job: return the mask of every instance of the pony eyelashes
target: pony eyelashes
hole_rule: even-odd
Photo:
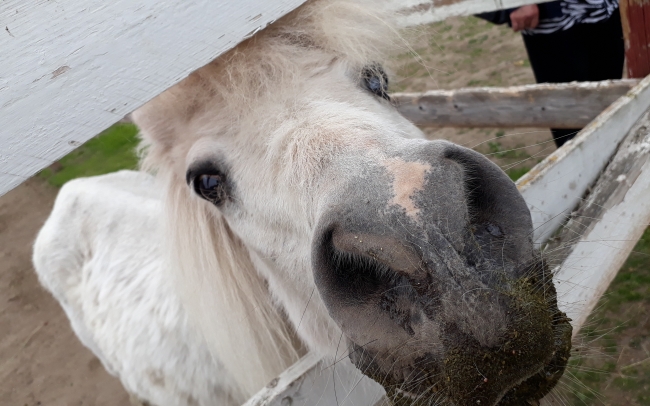
[[[365,88],[374,94],[386,100],[390,101],[390,97],[387,92],[388,90],[388,77],[380,64],[372,64],[367,66],[362,69],[361,76],[362,81]]]

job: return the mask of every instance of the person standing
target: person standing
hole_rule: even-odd
[[[624,61],[624,42],[618,0],[560,0],[552,2],[528,5],[517,8],[476,15],[495,24],[509,24],[515,32],[521,32],[531,66],[537,83],[564,83],[574,81],[597,81],[622,78]],[[557,147],[561,147],[565,142],[573,138],[580,129],[550,129]]]

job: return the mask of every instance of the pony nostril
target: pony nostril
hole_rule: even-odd
[[[503,233],[500,227],[497,225],[490,223],[488,223],[485,227],[489,234],[490,233],[492,236],[497,237],[502,237]]]
[[[423,273],[426,268],[424,265],[420,255],[409,245],[387,235],[379,235],[349,232],[338,229],[332,232],[332,244],[338,250],[365,257],[371,258],[398,273],[403,273],[411,276],[415,276]]]
[[[427,277],[427,273],[420,257],[412,247],[390,236],[350,232],[332,225],[317,245],[315,261],[315,279],[322,294],[337,300],[354,301],[367,300],[372,296],[381,302],[384,309],[393,313],[398,306],[395,302],[395,298],[383,293],[391,290],[399,296],[403,294],[410,295],[420,279],[424,283]]]
[[[385,285],[392,272],[388,266],[376,260],[363,249],[363,236],[348,234],[341,238],[339,233],[335,231],[330,231],[326,232],[318,248],[320,254],[317,260],[318,264],[315,276],[319,288],[325,296],[332,296],[335,300],[354,301],[362,300],[374,293],[382,290],[382,286]]]

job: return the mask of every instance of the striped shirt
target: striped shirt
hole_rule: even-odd
[[[568,29],[577,24],[584,23],[594,23],[606,20],[614,13],[619,6],[619,0],[561,0],[548,3],[537,4],[540,12],[539,25],[535,28],[522,31],[524,35],[547,34]]]

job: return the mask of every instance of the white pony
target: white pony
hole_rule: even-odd
[[[479,154],[443,141],[424,141],[420,131],[397,113],[387,94],[387,78],[379,64],[400,40],[377,4],[358,1],[316,0],[305,5],[195,73],[133,114],[143,136],[144,169],[156,175],[126,172],[69,182],[61,191],[52,214],[35,241],[34,265],[44,286],[52,292],[64,308],[78,336],[131,393],[156,405],[239,405],[309,349],[331,358],[344,347],[360,370],[383,385],[396,404],[513,405],[540,399],[554,386],[564,370],[570,346],[570,324],[557,308],[551,276],[532,248],[530,212],[507,175]],[[476,368],[491,378],[476,376]]]

